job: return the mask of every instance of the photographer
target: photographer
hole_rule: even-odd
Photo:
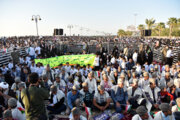
[[[44,103],[44,99],[48,99],[49,95],[49,91],[45,87],[43,82],[41,81],[40,80],[37,73],[33,73],[28,76],[28,81],[30,84],[29,88],[25,89],[22,90],[21,95],[22,100],[25,106],[26,119],[29,120],[33,119],[34,120],[39,120],[39,119],[43,120],[47,120],[47,117]],[[40,86],[42,87],[39,87]]]

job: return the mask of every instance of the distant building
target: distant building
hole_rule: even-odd
[[[136,29],[134,25],[129,25],[131,26],[127,26],[127,30],[125,31],[135,31]]]

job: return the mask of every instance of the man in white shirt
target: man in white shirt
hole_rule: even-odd
[[[173,55],[172,51],[172,47],[171,46],[167,52],[166,57],[167,62],[166,62],[170,67],[172,64],[172,59]]]
[[[136,109],[136,113],[138,113],[132,117],[132,120],[153,120],[153,119],[150,114],[150,112],[149,114],[147,110],[144,106],[140,106]]]
[[[41,49],[38,45],[35,49],[35,51],[38,51],[38,55],[42,54],[41,53]]]
[[[67,62],[65,67],[65,71],[69,74],[70,74],[71,66],[70,67],[69,62]]]
[[[116,60],[114,56],[112,56],[111,60],[111,64],[115,64]]]
[[[134,52],[132,57],[135,64],[137,61],[138,54],[136,49],[135,52]]]
[[[31,45],[28,50],[28,54],[30,55],[31,59],[34,59],[35,55],[35,50],[33,46]]]
[[[12,70],[13,66],[13,61],[11,59],[8,65],[9,70]]]
[[[162,110],[160,111],[159,112],[155,114],[154,120],[175,120],[174,115],[172,113],[170,105],[167,103],[162,103],[159,108]]]
[[[95,69],[94,67],[95,71],[99,70],[100,62],[99,55],[97,53],[94,61],[94,65]]]
[[[93,78],[91,72],[90,74],[89,72],[88,77],[85,81],[88,85],[88,87],[91,91],[96,92],[97,92],[97,83],[95,78]]]
[[[71,120],[88,120],[83,116],[81,114],[79,108],[75,107],[74,107],[71,112],[72,116],[73,117],[69,119]]]
[[[17,100],[14,98],[10,98],[8,101],[8,106],[11,110],[12,111],[12,115],[13,119],[22,120],[26,120],[26,116],[24,110],[25,109],[21,107],[23,106],[19,107],[21,106],[17,106]],[[23,113],[22,111],[23,109]]]

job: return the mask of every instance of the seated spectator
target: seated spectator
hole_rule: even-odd
[[[138,80],[137,79],[133,79],[133,82],[132,86],[127,89],[128,95],[128,100],[129,102],[132,106],[132,108],[136,108],[141,105],[145,105],[146,102],[144,98],[142,98],[142,91],[138,86]]]
[[[154,120],[175,120],[174,115],[172,113],[170,105],[167,103],[162,103],[159,108],[160,108],[161,112],[160,110],[159,112],[155,114]]]
[[[128,98],[128,96],[126,88],[124,86],[124,81],[122,79],[118,79],[118,85],[113,86],[111,92],[111,97],[114,103],[115,108],[116,112],[120,113],[121,111],[122,113],[122,109],[125,109],[125,106],[128,105],[129,105]]]
[[[104,86],[100,85],[98,87],[98,92],[95,92],[95,94],[93,100],[93,104],[95,107],[97,109],[101,111],[102,111],[106,110],[109,106],[111,101],[111,99],[108,93],[108,92],[105,91]]]
[[[22,120],[26,120],[26,116],[24,112],[24,108],[21,107],[23,106],[18,106],[17,104],[17,100],[14,98],[10,98],[8,101],[8,106],[12,113],[12,117],[13,119]]]
[[[52,83],[54,80],[54,71],[50,68],[49,63],[46,67],[46,69],[44,69],[42,75],[45,75],[43,74],[47,75],[48,79],[51,80]]]
[[[50,103],[47,108],[50,112],[49,114],[57,114],[61,113],[61,112],[66,110],[65,101],[65,95],[61,90],[57,89],[57,87],[53,85],[52,85],[50,89],[51,93],[50,94],[50,101],[49,99]]]
[[[101,81],[100,85],[104,86],[105,90],[110,94],[111,88],[113,85],[111,81],[111,79],[110,81],[108,77],[105,73],[103,76],[103,80]]]
[[[88,85],[85,81],[82,85],[83,89],[80,90],[80,95],[81,101],[83,105],[83,107],[92,107],[92,102],[93,104],[92,100],[93,102],[93,95],[92,90],[91,92],[88,88]]]
[[[161,103],[160,98],[160,88],[156,86],[156,84],[155,79],[151,78],[149,80],[150,85],[145,87],[145,91],[144,89],[145,93],[145,94],[149,102],[153,105],[151,109],[152,110],[158,109],[159,107],[160,101]]]
[[[75,107],[71,110],[72,116],[73,117],[69,119],[71,120],[87,120],[85,117],[80,114],[80,109],[76,107]]]
[[[172,108],[172,112],[174,115],[176,120],[179,120],[180,118],[180,98],[177,98],[176,101],[176,106],[175,104]]]
[[[79,98],[80,96],[79,91],[77,87],[78,86],[73,86],[71,92],[70,90],[67,94],[67,107],[68,107],[66,111],[66,114],[69,114],[71,112],[69,111],[73,109],[72,108],[76,106],[77,108],[79,105],[79,100],[80,102]]]
[[[89,72],[88,77],[85,81],[88,85],[88,88],[92,90],[90,91],[96,92],[97,90],[97,84],[96,79],[92,77],[92,73],[90,73]]]
[[[144,106],[140,106],[136,109],[136,113],[138,113],[132,117],[132,120],[153,120],[153,119],[150,114]]]
[[[55,78],[56,81],[54,83],[55,87],[56,85],[58,89],[64,91],[62,92],[66,92],[66,84],[64,80],[62,79],[60,79],[59,75],[56,75]]]

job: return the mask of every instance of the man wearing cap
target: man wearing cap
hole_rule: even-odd
[[[12,118],[12,114],[11,110],[5,110],[3,113],[3,120],[15,120]]]
[[[66,71],[64,67],[59,75],[60,79],[65,81],[67,84],[68,80],[67,82],[69,75]]]
[[[42,75],[47,75],[48,79],[51,80],[52,83],[54,80],[54,71],[51,69],[49,64],[48,63],[45,70],[44,68]]]
[[[172,80],[169,72],[166,72],[165,75],[165,77],[161,77],[161,80],[159,82],[160,87],[162,85],[167,87],[167,83],[171,81],[172,82],[174,81]]]
[[[103,79],[100,84],[100,85],[104,86],[105,90],[109,93],[110,93],[111,88],[113,85],[111,81],[107,75],[105,74],[103,75]]]
[[[24,88],[21,92],[21,98],[24,104],[25,108],[26,118],[27,120],[36,119],[47,119],[46,111],[44,101],[46,98],[47,100],[49,96],[49,92],[47,88],[45,88],[44,83],[42,81],[41,82],[37,73],[31,73],[28,78],[28,80],[30,84],[29,88],[25,89]],[[40,89],[39,86],[39,85],[41,85]]]
[[[158,107],[160,103],[160,95],[161,97],[160,92],[160,88],[156,86],[156,82],[155,79],[151,78],[149,79],[150,85],[146,86],[144,90],[145,92],[145,94],[149,102],[153,105],[152,109],[158,109]]]
[[[73,117],[69,119],[72,120],[88,120],[83,116],[81,115],[80,110],[79,108],[75,107],[71,110],[72,116]]]
[[[115,108],[118,113],[122,111],[122,107],[125,106],[127,105],[125,104],[129,104],[128,100],[128,96],[126,87],[124,87],[124,81],[122,79],[118,79],[118,85],[113,86],[111,92],[111,97],[114,103]]]
[[[46,108],[51,112],[48,114],[57,114],[61,113],[61,112],[66,110],[66,107],[64,103],[65,103],[65,95],[61,90],[57,89],[58,88],[54,85],[52,85],[50,89],[51,93],[50,91],[50,100],[49,100],[50,102],[49,106]]]
[[[128,100],[129,102],[132,106],[132,108],[136,108],[141,104],[146,104],[141,102],[144,102],[145,99],[142,98],[142,92],[140,88],[138,86],[138,80],[137,79],[133,79],[133,83],[132,86],[127,89],[128,95]]]
[[[48,79],[47,75],[44,74],[42,77],[42,79],[44,82],[46,89],[47,87],[49,91],[51,85],[53,84],[50,79]]]
[[[138,83],[138,86],[142,89],[143,89],[147,86],[149,85],[149,73],[148,72],[144,72],[143,75],[144,78],[140,79]]]
[[[140,106],[136,109],[136,113],[138,113],[132,117],[132,120],[153,120],[153,119],[150,114],[150,112],[149,114],[147,110],[144,106]]]
[[[92,91],[88,89],[88,85],[85,81],[82,85],[83,89],[80,90],[80,98],[83,105],[83,107],[92,107],[93,95]]]
[[[66,72],[69,74],[70,74],[71,66],[70,67],[69,62],[67,62],[65,67],[64,67]]]
[[[92,90],[90,91],[97,92],[97,83],[95,77],[94,79],[91,72],[90,74],[89,72],[88,77],[85,81],[88,85],[88,88]]]
[[[79,100],[80,102],[79,98],[80,96],[79,92],[78,87],[74,85],[72,88],[72,90],[67,93],[67,103],[68,107],[66,113],[67,114],[68,114],[70,113],[70,109],[71,111],[74,106],[79,106]]]
[[[58,89],[64,91],[62,92],[66,92],[67,88],[65,81],[62,79],[61,80],[58,74],[57,76],[56,74],[55,79],[54,85],[57,86]]]
[[[128,89],[129,85],[129,82],[126,77],[125,73],[121,73],[120,78],[122,80],[123,80],[124,87],[127,87]]]
[[[116,69],[112,71],[110,75],[111,76],[109,76],[112,81],[114,85],[117,84],[118,78],[118,71]]]
[[[24,109],[24,108],[17,106],[17,100],[14,98],[10,98],[8,101],[8,106],[11,111],[12,111],[12,115],[13,119],[22,120],[26,120],[26,118],[25,113],[21,112],[20,108],[23,109]]]
[[[98,110],[102,111],[106,110],[109,106],[111,99],[107,91],[105,91],[104,86],[100,85],[98,87],[98,92],[95,93],[93,100],[93,104]]]
[[[165,73],[168,72],[170,72],[170,68],[169,65],[166,65],[162,67],[162,70],[161,77],[165,77]],[[163,68],[164,68],[164,69],[163,70]]]
[[[172,113],[170,105],[167,103],[162,103],[159,107],[161,111],[159,111],[159,112],[155,114],[154,120],[175,120],[174,115]]]

